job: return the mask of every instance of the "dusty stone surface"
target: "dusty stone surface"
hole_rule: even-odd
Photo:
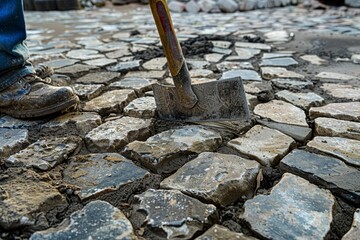
[[[152,71],[138,71],[128,72],[125,76],[125,77],[130,78],[137,78],[154,79],[163,79],[166,73],[165,71],[150,70]]]
[[[54,138],[41,139],[30,145],[26,148],[15,154],[11,156],[5,160],[5,164],[10,167],[33,167],[42,170],[48,170],[67,159],[73,154],[75,153],[80,146],[81,138],[70,136],[72,137],[60,137]]]
[[[295,174],[306,179],[314,184],[321,185],[332,191],[335,194],[358,204],[360,203],[360,188],[359,184],[360,176],[360,172],[355,168],[348,166],[342,161],[336,158],[326,156],[295,149],[280,162],[280,168],[284,171]]]
[[[84,137],[87,133],[101,124],[102,122],[100,115],[96,113],[92,112],[73,112],[58,117],[46,123],[41,126],[41,132],[44,133],[54,135],[64,135],[64,133],[69,134],[78,135]]]
[[[326,117],[335,118],[341,120],[357,121],[358,123],[360,120],[360,102],[347,102],[343,103],[331,103],[321,107],[314,107],[310,108],[309,115],[311,119],[314,119],[318,117]]]
[[[116,59],[100,58],[99,59],[95,59],[86,61],[84,62],[85,64],[94,66],[103,67],[116,63],[117,63],[117,60]]]
[[[313,106],[320,106],[324,104],[325,102],[324,98],[318,95],[313,92],[301,93],[298,92],[296,93],[287,90],[283,90],[279,92],[277,92],[275,96],[279,99],[292,103],[294,105],[299,107],[303,109],[308,109]]]
[[[279,78],[281,79],[272,79],[271,82],[277,87],[283,89],[301,90],[304,89],[312,88],[314,85],[312,82],[308,81],[301,81],[294,79],[283,79]]]
[[[356,166],[360,167],[360,141],[356,140],[338,137],[331,137],[317,136],[311,141],[306,145],[319,150],[326,153],[337,157],[341,159],[347,163]]]
[[[64,177],[64,182],[77,186],[79,189],[77,194],[83,202],[93,199],[102,199],[116,205],[122,202],[126,202],[130,196],[132,194],[142,186],[146,184],[153,185],[155,184],[150,182],[155,180],[154,179],[149,172],[139,167],[121,155],[116,153],[96,153],[98,154],[79,155],[70,159],[70,163],[63,173]]]
[[[304,79],[304,76],[298,73],[291,71],[287,70],[286,68],[278,67],[261,67],[261,71],[262,75],[263,78],[269,80],[276,78],[287,78]]]
[[[157,81],[153,79],[149,79],[132,77],[133,78],[126,77],[119,81],[115,82],[110,85],[110,88],[131,89],[135,90],[138,94],[143,94],[144,92],[152,90],[152,89],[151,85],[157,82]]]
[[[231,231],[227,228],[217,224],[216,224],[213,226],[203,234],[195,239],[196,240],[220,240],[224,239],[249,240],[256,240],[256,238],[247,236],[241,233],[239,233]]]
[[[24,129],[10,129],[0,128],[0,159],[4,159],[17,152],[29,145],[29,135],[28,130]]]
[[[261,177],[261,171],[260,164],[254,161],[244,159],[235,155],[206,152],[203,152],[196,158],[183,166],[175,173],[161,182],[160,186],[161,188],[178,190],[186,194],[205,202],[210,202],[217,205],[225,206],[234,202],[242,198],[244,199],[252,197],[257,187],[260,183]]]
[[[254,69],[253,65],[249,62],[245,62],[229,61],[223,61],[223,62],[216,64],[216,68],[220,71],[232,70],[239,69]]]
[[[193,69],[195,70],[190,70],[190,77],[193,78],[195,78],[210,77],[214,74],[213,71],[206,69]]]
[[[20,119],[14,118],[10,116],[6,115],[0,117],[0,128],[22,129],[28,129],[28,130],[37,128],[38,127],[46,121],[45,119],[38,119],[34,120]]]
[[[330,225],[332,221],[332,210],[334,206],[335,200],[329,191],[321,189],[305,180],[294,175],[286,173],[275,187],[274,186],[269,195],[259,195],[252,199],[247,201],[244,206],[245,210],[242,218],[249,222],[252,229],[263,237],[271,239],[323,239],[330,230]]]
[[[82,60],[86,60],[98,58],[103,56],[102,54],[98,54],[100,53],[96,50],[82,49],[75,49],[77,50],[72,50],[67,53],[66,56],[70,58]]]
[[[38,174],[31,170],[19,170],[17,171],[13,171],[7,172],[6,178],[4,173],[0,189],[1,190],[0,201],[0,227],[7,229],[12,229],[27,226],[34,226],[39,217],[48,211],[54,208],[63,206],[66,207],[67,203],[66,199],[50,184],[41,180],[41,178]],[[43,228],[48,226],[42,226]]]
[[[344,74],[333,72],[322,72],[314,76],[320,79],[330,79],[343,80],[347,80],[358,79],[355,76]]]
[[[342,98],[357,101],[355,100],[360,100],[360,88],[352,86],[352,85],[341,84],[337,84],[325,83],[320,87],[324,90],[330,95],[337,98]]]
[[[263,59],[260,63],[259,65],[262,66],[282,67],[284,67],[295,66],[299,64],[298,62],[291,57],[284,57],[282,58],[275,58]]]
[[[115,90],[107,92],[98,97],[95,98],[89,101],[84,105],[83,110],[89,112],[97,112],[101,114],[114,112],[115,113],[120,113],[122,112],[124,107],[130,102],[136,98],[136,95],[134,90],[128,89],[122,89],[120,90]]]
[[[356,122],[340,120],[335,119],[331,118],[324,118],[320,117],[322,118],[316,118],[315,121],[315,131],[317,135],[324,136],[341,137],[354,139],[356,140],[360,140],[360,123]]]
[[[134,100],[127,105],[124,109],[124,114],[131,117],[144,118],[151,118],[155,117],[155,113],[156,107],[155,98],[153,97],[142,97]]]
[[[99,67],[89,65],[79,64],[75,64],[70,66],[69,66],[58,69],[55,70],[56,73],[68,75],[71,77],[78,77],[83,74],[88,73],[89,71],[97,69]]]
[[[259,49],[265,51],[271,51],[271,46],[267,45],[268,44],[256,43],[240,42],[236,42],[235,45],[237,47],[244,48],[255,49]]]
[[[235,48],[235,50],[238,56],[235,57],[240,60],[248,60],[252,58],[261,53],[261,51],[260,49],[244,48]]]
[[[134,221],[138,215],[142,215],[147,218],[140,222],[141,226],[145,227],[145,235],[148,235],[152,239],[174,239],[178,238],[183,239],[190,239],[196,232],[203,231],[208,227],[218,220],[217,210],[215,206],[211,204],[205,204],[196,199],[187,196],[176,190],[156,190],[150,189],[139,195],[134,197],[137,202],[134,206],[133,214],[130,218],[135,226]]]
[[[142,119],[130,117],[122,117],[122,118],[115,120],[107,122],[99,126],[88,133],[85,138],[86,145],[89,151],[94,152],[101,152],[116,151],[121,149],[127,144],[136,140],[143,140],[147,138],[152,134],[153,128],[153,122],[149,119]]]
[[[241,153],[246,155],[254,159],[264,166],[276,166],[280,160],[290,149],[295,142],[292,138],[276,130],[265,127],[257,125],[252,128],[243,136],[232,140],[227,143],[228,146],[233,148]]]
[[[94,98],[99,96],[104,90],[105,89],[103,84],[74,84],[72,87],[73,90],[76,95],[82,100],[90,100]]]
[[[120,77],[120,73],[112,72],[97,72],[95,73],[90,73],[76,80],[77,83],[90,84],[105,84],[107,85],[114,81]]]
[[[355,54],[353,55],[352,55],[351,59],[353,63],[358,64],[360,64],[360,54]]]
[[[132,61],[120,62],[117,64],[113,66],[108,67],[107,70],[117,72],[125,72],[133,70],[135,70],[139,69],[141,65],[141,61],[139,60],[134,60],[136,61]]]
[[[190,125],[179,128],[166,131],[153,136],[149,138],[144,142],[139,141],[135,141],[127,145],[124,150],[124,154],[130,158],[139,162],[147,168],[155,172],[162,173],[167,173],[175,171],[186,162],[190,160],[189,157],[190,154],[194,155],[206,151],[214,151],[219,147],[222,141],[221,135],[215,131],[209,130],[203,127]]]
[[[358,237],[360,233],[360,209],[357,209],[355,213],[354,212],[353,222],[350,230],[343,236],[342,240],[356,240]]]
[[[145,69],[150,70],[164,70],[165,66],[167,62],[166,58],[164,57],[159,57],[161,58],[157,58],[151,59],[152,60],[146,62],[142,65]]]
[[[95,201],[86,205],[82,210],[72,213],[69,219],[56,228],[51,228],[47,230],[35,233],[31,236],[30,240],[43,240],[47,239],[51,240],[70,239],[105,239],[103,238],[110,239],[133,240],[137,239],[133,231],[131,223],[121,211],[108,203],[103,201]]]
[[[320,56],[314,55],[305,55],[300,58],[304,60],[311,63],[312,64],[319,65],[323,65],[328,63],[328,61],[319,57]]]
[[[279,100],[273,100],[271,101],[263,104],[259,104],[255,107],[254,112],[256,114],[262,117],[271,119],[272,120],[276,122],[289,124],[303,126],[308,127],[308,125],[306,121],[306,116],[304,111],[297,107],[289,103]]]
[[[243,69],[241,70],[230,70],[223,73],[221,79],[228,79],[232,78],[239,77],[243,80],[256,81],[262,81],[261,77],[256,71],[252,70]]]
[[[204,56],[205,60],[211,63],[216,63],[220,61],[224,56],[224,55],[216,53],[210,53],[212,54],[207,54]]]

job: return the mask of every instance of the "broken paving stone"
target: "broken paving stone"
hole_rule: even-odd
[[[303,55],[305,56],[301,56],[300,58],[311,63],[312,64],[319,65],[323,65],[328,63],[328,61],[321,58],[316,55]]]
[[[187,163],[183,166],[175,173],[161,182],[160,186],[161,188],[178,190],[186,194],[203,201],[204,202],[210,202],[217,205],[226,206],[240,199],[252,198],[256,189],[260,184],[261,176],[261,167],[256,161],[248,160],[235,155],[207,152],[203,152],[198,157]]]
[[[87,102],[83,108],[84,111],[95,112],[97,112],[101,114],[112,113],[110,112],[116,113],[120,113],[122,112],[124,107],[130,102],[136,98],[136,94],[134,90],[126,89],[123,89],[119,90],[115,90],[107,92],[98,97],[95,98]]]
[[[352,54],[351,61],[356,64],[360,64],[360,54],[354,54],[353,56]]]
[[[153,130],[153,125],[152,121],[148,119],[146,120],[137,118],[129,117],[123,117],[113,121],[109,121],[99,126],[88,133],[85,138],[86,144],[89,151],[94,152],[101,152],[116,151],[122,148],[127,144],[136,140],[143,140],[147,138],[152,134]]]
[[[205,60],[211,63],[216,63],[220,61],[224,56],[223,54],[213,53],[209,54],[207,54],[204,56]]]
[[[320,151],[342,159],[345,163],[359,167],[360,165],[360,141],[357,140],[338,137],[331,137],[317,136],[311,141],[307,143],[308,147],[314,148]]]
[[[253,49],[258,49],[266,51],[271,51],[271,46],[267,45],[268,44],[258,43],[241,42],[236,42],[235,45],[236,49],[238,47],[242,48]]]
[[[214,73],[213,71],[206,69],[194,69],[189,71],[191,79],[192,78],[200,78],[205,77],[203,78],[211,77]]]
[[[79,189],[77,195],[80,197],[81,201],[88,201],[94,199],[100,199],[109,202],[115,206],[119,205],[120,202],[126,202],[130,196],[141,188],[145,188],[146,185],[152,185],[159,184],[160,180],[156,179],[155,175],[151,174],[145,170],[137,166],[131,161],[116,153],[105,153],[101,154],[95,154],[81,155],[71,158],[70,164],[66,168],[63,173],[65,183],[77,186]]]
[[[164,70],[165,66],[167,62],[166,58],[164,57],[161,57],[152,59],[151,60],[146,62],[142,65],[145,69],[150,70]]]
[[[330,226],[333,218],[332,213],[335,203],[335,199],[328,190],[321,189],[305,180],[304,179],[288,173],[285,173],[278,184],[273,187],[269,195],[258,195],[251,199],[245,202],[244,206],[245,210],[241,218],[245,219],[251,226],[251,229],[266,239],[276,239],[280,240],[297,239],[324,239],[327,234],[330,230]]]
[[[82,100],[90,100],[94,98],[99,96],[103,91],[104,89],[104,85],[102,84],[75,84],[71,86],[75,94]]]
[[[256,71],[252,70],[241,69],[239,70],[230,70],[223,73],[221,79],[229,79],[239,77],[243,80],[246,81],[246,80],[251,81],[262,81],[262,79],[261,77]]]
[[[292,79],[283,79],[279,78],[281,79],[272,79],[271,82],[277,87],[282,89],[299,90],[310,88],[313,88],[314,84],[312,82],[308,81],[303,81]]]
[[[134,78],[157,79],[163,79],[166,73],[166,71],[157,71],[153,70],[151,71],[139,71],[129,72],[124,76],[127,78]]]
[[[313,106],[319,106],[325,103],[325,101],[322,97],[318,95],[313,92],[301,93],[298,92],[296,93],[287,90],[283,90],[281,91],[276,93],[275,96],[279,99],[292,103],[294,105],[306,110]]]
[[[264,81],[260,82],[245,82],[244,84],[244,88],[246,93],[255,94],[260,94],[260,93],[272,91],[272,87],[270,82]]]
[[[58,69],[55,70],[55,72],[61,74],[68,75],[75,78],[78,77],[83,74],[86,73],[91,72],[89,71],[98,69],[98,67],[89,65],[79,64],[75,64],[73,65]]]
[[[227,49],[231,47],[230,46],[233,44],[229,41],[211,41],[211,43],[212,43],[214,47],[223,48]]]
[[[259,104],[259,100],[258,100],[257,96],[246,93],[245,92],[246,99],[249,106],[249,108],[252,112],[253,111],[256,105]]]
[[[245,234],[231,231],[227,228],[217,224],[215,224],[208,230],[203,234],[195,239],[196,240],[222,240],[226,239],[230,240],[256,240],[256,238],[244,235]]]
[[[360,120],[360,102],[347,102],[343,103],[331,103],[321,107],[312,107],[310,110],[309,114],[311,119],[314,119],[318,117],[326,117],[335,118],[341,120],[357,121],[358,123]]]
[[[94,59],[96,58],[100,58],[104,56],[101,54],[99,54],[99,52],[95,50],[81,49],[74,49],[76,50],[72,50],[67,53],[66,56],[73,59],[86,60]]]
[[[299,126],[275,122],[266,120],[256,119],[256,121],[265,126],[279,131],[291,137],[297,141],[304,142],[310,139],[312,135],[312,129],[308,127]]]
[[[104,67],[118,62],[117,61],[116,59],[100,58],[99,59],[89,60],[84,62],[84,64],[95,66],[102,67]]]
[[[144,235],[149,239],[190,239],[197,233],[203,231],[209,227],[214,223],[218,221],[218,213],[216,207],[211,204],[205,204],[196,199],[190,197],[176,190],[157,190],[149,189],[143,193],[135,196],[135,201],[133,213],[130,218],[131,219],[135,229],[145,227]],[[134,223],[135,220],[138,224]]]
[[[356,140],[360,140],[360,123],[356,122],[347,121],[334,119],[332,118],[324,118],[320,117],[322,118],[316,118],[315,121],[315,130],[317,135],[324,136],[341,137],[354,139]]]
[[[254,112],[256,114],[264,118],[268,118],[276,122],[289,124],[303,126],[308,127],[308,125],[306,121],[306,117],[305,112],[301,109],[289,103],[279,100],[273,100],[271,101],[263,104],[259,104],[255,107]]]
[[[155,113],[156,107],[155,98],[153,97],[142,97],[134,100],[127,105],[124,109],[124,114],[131,117],[144,118],[151,118],[155,117]]]
[[[290,71],[285,68],[279,67],[261,67],[262,77],[265,79],[270,80],[276,78],[291,78],[300,79],[304,79],[304,76],[300,74]]]
[[[64,67],[72,65],[79,62],[79,60],[67,59],[55,59],[57,60],[53,60],[41,63],[43,64],[43,65],[51,67],[55,69]]]
[[[287,31],[283,30],[278,30],[274,31],[271,31],[264,34],[264,35],[266,42],[285,42],[289,41],[294,37],[294,33],[288,33]]]
[[[360,88],[352,86],[353,85],[335,84],[329,83],[325,83],[321,86],[321,90],[322,89],[328,93],[330,95],[337,98],[341,98],[353,100],[360,100]]]
[[[276,52],[272,53],[265,53],[262,55],[262,59],[267,59],[278,58],[291,57],[294,55],[291,53],[285,53]]]
[[[113,66],[108,67],[107,70],[110,71],[116,72],[120,72],[124,73],[125,72],[134,70],[138,70],[140,67],[141,60],[133,60],[135,61],[120,62]]]
[[[28,135],[28,130],[24,129],[10,129],[0,128],[0,159],[4,159],[17,152],[29,145]]]
[[[191,125],[175,129],[172,129],[155,135],[149,138],[145,142],[135,141],[127,145],[123,153],[130,158],[140,163],[144,166],[153,171],[159,173],[169,173],[176,170],[189,160],[196,154],[206,151],[215,151],[220,145],[222,141],[221,135],[216,132],[200,126]]]
[[[322,79],[327,79],[344,80],[348,80],[357,79],[357,77],[345,74],[338,73],[332,72],[322,72],[318,74],[315,77]]]
[[[275,166],[279,163],[280,159],[288,153],[295,142],[292,138],[276,130],[265,127],[257,125],[252,128],[243,136],[236,138],[232,140],[227,143],[228,146],[233,148],[239,152],[257,160],[261,164],[265,166]]]
[[[39,126],[45,122],[45,120],[27,120],[14,118],[10,116],[6,115],[5,115],[1,117],[0,118],[0,130],[1,128],[20,129],[27,129],[29,130],[38,128]]]
[[[259,66],[265,66],[282,67],[295,66],[299,63],[292,58],[290,57],[285,57],[283,58],[276,58],[264,59],[260,62]]]
[[[232,51],[231,49],[227,49],[214,47],[214,48],[211,49],[212,54],[213,53],[216,53],[221,54],[227,56],[225,55],[229,55],[233,52]]]
[[[0,227],[6,229],[12,229],[36,224],[39,217],[44,214],[53,209],[67,206],[67,200],[59,193],[57,189],[50,184],[40,180],[41,177],[33,171],[28,169],[20,169],[15,171],[7,172],[8,178],[3,178],[1,184],[0,207]]]
[[[120,78],[121,73],[111,72],[97,72],[95,73],[90,73],[76,80],[77,83],[90,84],[105,84],[107,85],[119,78]]]
[[[217,69],[222,72],[225,71],[229,70],[242,69],[254,69],[254,68],[250,62],[237,62],[227,61],[223,61],[223,62],[216,64]]]
[[[357,240],[359,238],[360,230],[360,209],[357,209],[354,214],[352,225],[349,231],[343,236],[342,240]]]
[[[131,51],[130,53],[129,49],[124,47],[125,48],[122,48],[118,50],[111,52],[106,53],[105,56],[108,58],[113,59],[117,59],[127,56],[131,55]]]
[[[11,156],[5,160],[5,164],[9,167],[33,167],[42,170],[48,170],[67,159],[78,150],[81,142],[81,138],[72,136],[70,137],[64,137],[41,139],[30,145],[26,148],[15,154]]]
[[[63,222],[57,227],[34,233],[30,238],[32,240],[50,240],[73,239],[108,239],[131,240],[137,239],[133,231],[131,223],[119,209],[104,201],[93,201],[85,206],[82,210],[77,211],[71,214],[69,219]]]
[[[55,135],[77,135],[83,137],[90,131],[98,126],[102,123],[100,115],[96,113],[90,112],[72,112],[67,114],[60,116],[46,123],[41,126],[41,132],[54,136]]]
[[[331,157],[325,156],[296,149],[281,160],[280,165],[281,170],[295,174],[306,179],[314,184],[321,185],[330,190],[336,195],[338,195],[355,203],[360,204],[360,188],[359,184],[360,180],[360,171],[347,165],[341,160]]]
[[[110,85],[110,88],[131,89],[132,89],[136,91],[137,93],[141,95],[142,94],[145,92],[152,90],[152,84],[156,83],[157,81],[158,80],[141,78],[133,77],[125,77],[119,81],[115,82]]]
[[[239,60],[249,60],[257,55],[261,53],[261,50],[257,49],[245,48],[235,48],[235,50],[238,56],[235,56],[233,57]],[[229,59],[228,57],[227,59]]]
[[[187,64],[191,66],[191,69],[203,69],[211,64],[207,61],[200,60],[194,59],[188,59],[186,60]]]

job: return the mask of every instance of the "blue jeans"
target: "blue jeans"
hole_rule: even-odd
[[[26,32],[23,8],[23,0],[0,0],[0,91],[5,89],[13,84],[20,78],[34,72],[32,65],[25,63],[29,56],[28,50],[24,42],[26,38]]]

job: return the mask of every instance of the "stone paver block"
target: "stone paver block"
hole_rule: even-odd
[[[216,63],[220,61],[224,56],[223,54],[213,53],[209,54],[207,54],[204,56],[205,60],[211,63]]]
[[[340,137],[349,138],[357,140],[360,140],[360,123],[356,122],[347,121],[334,119],[332,118],[316,118],[315,121],[315,131],[317,135],[325,136]]]
[[[259,195],[252,199],[245,202],[243,218],[250,223],[252,230],[256,232],[263,237],[269,239],[287,240],[290,239],[323,239],[330,230],[330,225],[332,221],[332,211],[334,207],[335,200],[329,191],[321,189],[305,180],[292,174],[285,173],[280,181],[271,191],[270,195]]]
[[[144,166],[155,172],[162,173],[169,173],[176,170],[185,163],[190,160],[189,158],[194,155],[205,151],[215,151],[220,145],[222,141],[221,135],[218,133],[200,126],[186,126],[179,128],[170,130],[160,133],[149,138],[145,142],[139,141],[135,141],[129,144],[125,147],[124,154],[130,158],[139,162]]]
[[[82,100],[90,100],[96,97],[97,97],[103,92],[104,88],[105,88],[103,84],[75,84],[71,86],[74,91],[75,94]]]
[[[235,48],[235,50],[238,56],[235,57],[240,60],[248,60],[252,58],[261,53],[261,50],[257,49],[245,48]]]
[[[142,119],[130,117],[123,117],[113,121],[109,121],[103,124],[92,130],[86,135],[85,140],[88,150],[92,152],[99,152],[116,151],[122,148],[127,144],[136,140],[143,140],[147,138],[152,134],[153,130],[153,124],[152,120],[148,119]]]
[[[277,87],[283,89],[288,89],[299,90],[311,88],[315,85],[312,82],[308,81],[302,81],[294,79],[283,79],[279,78],[281,79],[272,79],[271,82]]]
[[[159,57],[161,58],[156,58],[149,60],[151,61],[146,62],[142,65],[145,69],[150,70],[164,70],[165,66],[167,62],[166,58],[164,57]]]
[[[86,201],[94,199],[99,199],[107,201],[114,205],[127,201],[131,194],[148,184],[150,186],[160,182],[156,180],[156,176],[139,167],[121,155],[116,153],[101,153],[99,154],[79,155],[71,159],[70,163],[64,171],[63,174],[65,183],[79,186],[78,195],[82,201]]]
[[[98,67],[89,65],[79,64],[75,64],[73,65],[61,68],[55,70],[55,72],[61,74],[68,75],[75,78],[85,73],[88,73],[89,71],[98,69]]]
[[[30,240],[51,240],[74,239],[105,239],[132,240],[136,240],[137,238],[134,233],[131,223],[121,211],[108,203],[103,201],[95,201],[86,205],[82,210],[72,213],[69,219],[56,228],[51,228],[47,230],[35,233],[31,236]]]
[[[165,71],[160,71],[152,70],[150,71],[137,71],[129,72],[124,76],[127,78],[135,78],[152,79],[163,79],[166,73]]]
[[[122,112],[124,107],[130,102],[136,98],[136,94],[134,90],[128,89],[123,89],[119,90],[115,90],[107,92],[87,102],[86,103],[83,108],[84,111],[93,112],[97,112],[101,114],[114,112],[115,113],[120,113]]]
[[[271,46],[267,45],[268,44],[257,43],[241,42],[236,42],[235,45],[235,47],[245,48],[254,49],[258,49],[269,52],[270,50],[271,52]]]
[[[338,73],[332,72],[322,72],[314,76],[320,79],[327,79],[344,80],[348,80],[357,79],[357,77],[350,75]]]
[[[28,136],[29,138],[28,130],[24,129],[10,129],[0,128],[0,159],[4,159],[26,147],[29,143]]]
[[[281,170],[295,174],[306,179],[314,184],[321,185],[332,191],[335,194],[347,199],[352,202],[359,204],[360,202],[360,171],[347,165],[342,161],[336,158],[325,156],[296,149],[281,160],[280,165]]]
[[[49,183],[41,181],[40,176],[31,170],[20,170],[16,172],[12,171],[7,173],[8,178],[3,178],[1,184],[0,191],[1,189],[0,202],[0,226],[5,229],[12,229],[20,227],[35,225],[40,213],[44,214],[54,208],[64,206],[66,207],[67,203],[66,199]]]
[[[160,186],[161,188],[178,190],[186,194],[194,197],[205,202],[210,202],[217,205],[225,206],[234,202],[242,198],[251,198],[260,182],[261,176],[261,166],[255,161],[247,160],[238,156],[218,153],[205,152],[200,154],[197,158],[187,163],[183,166],[175,173],[161,182]]]
[[[43,62],[43,65],[49,66],[55,69],[64,67],[72,65],[79,62],[79,60],[67,59],[55,59],[57,60],[46,61],[48,62]]]
[[[81,138],[72,136],[70,137],[64,137],[41,139],[30,145],[26,148],[15,154],[11,156],[5,160],[5,164],[10,167],[32,167],[43,170],[48,170],[67,159],[78,150],[81,142]]]
[[[287,154],[290,149],[295,142],[292,138],[276,130],[265,127],[257,125],[252,128],[243,136],[232,140],[228,142],[228,146],[233,148],[241,153],[246,155],[257,160],[261,164],[265,166],[276,166],[282,157]]]
[[[262,81],[262,79],[260,75],[255,71],[253,70],[242,69],[240,70],[230,70],[223,73],[221,79],[228,79],[232,78],[239,77],[243,80],[254,81]]]
[[[261,61],[259,65],[261,66],[265,66],[282,67],[297,66],[298,64],[297,60],[296,62],[292,57],[284,57],[282,58],[276,58],[264,59]]]
[[[244,234],[231,231],[227,228],[217,224],[216,224],[210,228],[210,229],[200,236],[195,239],[196,240],[222,240],[226,239],[239,240],[256,240],[256,238],[244,235]]]
[[[101,54],[99,54],[99,52],[95,50],[81,49],[70,50],[66,55],[67,57],[75,59],[84,60],[94,59],[103,57],[103,55]]]
[[[286,68],[278,67],[261,67],[262,77],[269,80],[276,78],[291,78],[300,79],[304,79],[304,76],[295,72],[287,70]]]
[[[151,85],[157,82],[157,80],[151,79],[140,78],[132,77],[131,78],[127,77],[119,81],[115,82],[110,85],[110,88],[131,89],[135,90],[138,94],[143,94],[144,92],[152,90],[152,86]]]
[[[218,215],[216,207],[211,204],[205,204],[196,199],[190,197],[176,190],[157,190],[149,189],[143,193],[135,196],[135,202],[133,214],[130,220],[134,219],[139,219],[138,215],[147,217],[140,224],[145,227],[145,231],[144,235],[148,235],[148,239],[191,239],[196,232],[203,231],[217,221]]]
[[[342,240],[357,240],[359,238],[360,230],[360,209],[357,209],[355,213],[354,212],[353,222],[350,230],[343,236]]]
[[[353,85],[335,84],[329,83],[325,83],[320,87],[324,90],[330,95],[337,98],[343,98],[352,100],[357,101],[355,100],[360,100],[360,88],[352,86]]]
[[[84,62],[85,64],[94,66],[103,67],[116,63],[117,63],[117,60],[116,59],[100,58],[99,59],[95,59],[86,61]]]
[[[321,107],[312,107],[309,112],[310,118],[314,119],[318,117],[326,117],[335,118],[341,120],[355,121],[359,122],[360,120],[360,102],[346,102],[344,103],[331,103]]]
[[[92,112],[72,112],[58,117],[42,125],[41,128],[42,133],[45,133],[51,135],[78,135],[84,137],[87,133],[101,124],[102,122],[100,115],[96,113]]]
[[[151,118],[155,117],[155,113],[156,107],[155,98],[153,97],[141,97],[143,98],[138,98],[129,103],[124,109],[124,114],[131,117],[144,118]]]
[[[346,163],[357,166],[360,166],[360,141],[356,140],[338,137],[329,137],[317,136],[311,141],[306,145],[319,150],[326,153],[337,157],[345,161]]]
[[[305,56],[301,56],[300,58],[311,63],[312,64],[319,65],[323,65],[328,63],[328,61],[319,57],[316,55],[303,55]]]
[[[296,93],[287,90],[283,90],[281,91],[276,93],[275,96],[279,99],[292,103],[294,105],[299,107],[303,109],[307,109],[313,106],[319,106],[325,103],[325,99],[318,95],[313,92],[301,93],[298,92]]]
[[[140,68],[141,64],[141,60],[133,60],[135,61],[120,62],[113,66],[111,66],[107,68],[109,71],[118,72],[125,72],[134,70],[138,70]]]
[[[256,114],[262,117],[271,119],[272,120],[276,122],[289,124],[303,126],[308,127],[308,125],[306,121],[306,117],[305,112],[301,109],[289,103],[279,100],[273,100],[271,101],[263,104],[259,104],[255,107],[254,112]]]
[[[112,72],[97,72],[95,73],[90,73],[76,80],[77,83],[90,84],[104,84],[108,85],[109,84],[120,77],[120,73]]]
[[[10,116],[6,115],[0,117],[0,128],[22,129],[26,129],[30,130],[38,128],[38,127],[46,121],[45,119],[27,120],[25,119],[20,119],[14,118]]]

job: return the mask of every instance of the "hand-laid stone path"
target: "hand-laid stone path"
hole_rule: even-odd
[[[184,52],[192,80],[196,84],[235,77],[242,78],[251,114],[251,121],[197,122],[169,122],[157,118],[155,100],[151,85],[155,83],[173,84],[156,28],[148,5],[132,5],[64,12],[26,12],[28,31],[27,43],[34,65],[44,63],[54,67],[53,84],[72,87],[81,100],[77,111],[31,120],[20,120],[0,113],[0,239],[231,239],[357,239],[359,226],[360,188],[360,40],[360,9],[346,7],[306,8],[307,4],[277,8],[264,8],[293,4],[299,1],[231,1],[223,1],[220,7],[212,0],[171,2],[173,22]],[[215,6],[232,13],[209,12]],[[249,10],[256,8],[266,9],[242,12],[236,10]],[[349,6],[357,1],[346,1]]]

